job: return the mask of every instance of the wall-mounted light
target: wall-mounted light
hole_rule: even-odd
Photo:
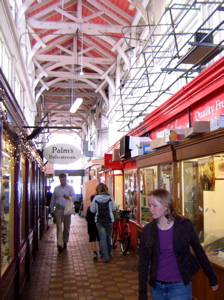
[[[128,56],[130,58],[134,57],[134,51],[135,47],[133,47],[129,45],[128,45],[127,49],[124,51]]]
[[[83,98],[77,98],[73,103],[70,109],[70,113],[75,113],[82,103],[83,102]]]

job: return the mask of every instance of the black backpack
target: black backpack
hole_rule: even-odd
[[[98,206],[98,210],[97,221],[99,223],[105,223],[112,222],[111,215],[110,216],[109,202],[113,200],[109,199],[108,201],[104,203],[96,201],[94,202],[96,202]]]

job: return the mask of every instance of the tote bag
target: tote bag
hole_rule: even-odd
[[[75,213],[74,206],[73,207],[73,202],[71,200],[67,199],[65,204],[64,215],[71,215]]]

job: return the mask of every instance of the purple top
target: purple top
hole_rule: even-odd
[[[159,232],[160,250],[159,260],[158,265],[158,269],[156,279],[160,281],[175,282],[183,281],[182,280],[180,273],[178,269],[177,262],[175,255],[173,251],[173,231],[174,227],[173,225],[170,229],[166,230],[162,230],[158,228]]]

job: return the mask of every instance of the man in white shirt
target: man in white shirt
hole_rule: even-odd
[[[72,201],[73,204],[75,202],[76,196],[73,187],[67,184],[67,179],[66,174],[62,173],[59,175],[60,185],[55,187],[54,191],[51,198],[50,209],[52,215],[55,219],[55,221],[57,228],[57,243],[58,251],[62,253],[64,247],[66,249],[69,238],[70,227],[71,221],[71,215],[64,215],[65,204],[67,200]],[[63,228],[63,224],[64,222],[64,226]]]

